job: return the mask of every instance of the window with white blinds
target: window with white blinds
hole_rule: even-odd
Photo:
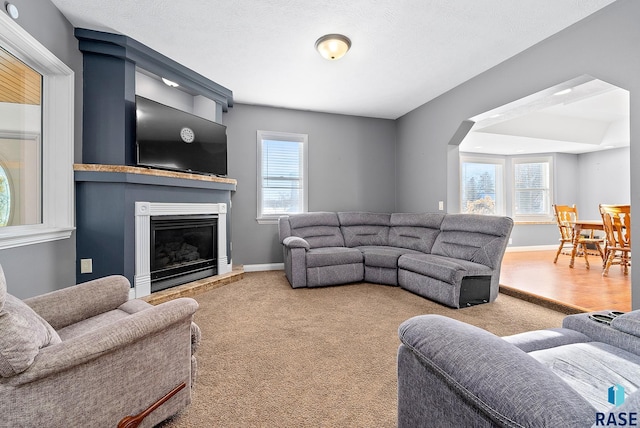
[[[308,136],[304,134],[298,134],[278,132],[258,131],[257,135],[258,163],[258,207],[257,220],[261,223],[269,223],[276,222],[279,216],[307,211],[307,148]]]
[[[551,205],[551,170],[551,157],[543,158],[521,158],[512,160],[513,170],[513,214],[515,219],[524,220],[528,220],[545,219],[553,217]]]

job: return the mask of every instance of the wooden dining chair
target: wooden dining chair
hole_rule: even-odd
[[[631,260],[631,220],[630,205],[614,205],[600,204],[599,209],[602,216],[605,233],[606,244],[605,247],[605,261],[602,275],[607,277],[610,266],[616,264],[621,266],[625,275],[628,274],[628,270]]]
[[[575,205],[559,205],[553,204],[555,216],[560,233],[560,244],[553,263],[556,263],[560,254],[567,250],[564,254],[570,255],[574,250],[576,256],[584,256],[587,269],[591,268],[590,267],[588,256],[589,251],[593,251],[592,255],[599,255],[603,261],[604,253],[602,247],[604,243],[603,239],[595,237],[592,230],[588,237],[582,236],[575,237],[574,228],[574,224],[578,218],[578,212]]]

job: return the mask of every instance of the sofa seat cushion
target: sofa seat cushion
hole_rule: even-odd
[[[550,369],[589,402],[597,411],[605,412],[614,406],[608,402],[608,388],[617,385],[621,385],[627,395],[634,393],[640,384],[640,356],[601,342],[571,344],[528,353],[534,358]]]
[[[313,248],[306,253],[307,268],[311,268],[346,264],[363,263],[363,255],[358,249],[345,247],[325,247],[323,248]]]
[[[420,252],[404,248],[400,248],[384,246],[361,246],[357,248],[364,254],[364,262],[365,266],[381,267],[385,268],[396,269],[398,266],[398,260],[401,255],[406,254],[421,254]]]
[[[429,254],[403,254],[398,261],[398,268],[403,269],[429,277],[451,284],[459,284],[464,276],[475,276],[490,275],[493,273],[492,269],[484,265],[464,260],[455,259],[447,257]]]

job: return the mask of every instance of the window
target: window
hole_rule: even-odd
[[[8,225],[10,221],[11,217],[12,197],[12,192],[8,176],[4,167],[0,163],[0,228]]]
[[[258,184],[257,219],[259,223],[272,223],[277,222],[277,218],[283,215],[305,212],[307,211],[307,146],[308,136],[304,134],[298,134],[263,131],[257,131]]]
[[[551,205],[551,157],[543,158],[516,158],[512,160],[513,170],[513,217],[517,220],[547,220],[553,217]]]
[[[493,215],[504,215],[504,202],[503,179],[504,161],[500,159],[480,158],[476,158],[461,156],[461,213],[467,213]]]
[[[0,249],[69,238],[73,229],[73,150],[74,72],[57,58],[7,15],[0,12],[0,89],[0,114],[0,157],[5,161],[0,179],[0,206],[0,237]]]

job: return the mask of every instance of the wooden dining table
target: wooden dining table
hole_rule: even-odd
[[[572,253],[571,255],[570,268],[574,267],[575,256],[578,249],[578,241],[580,234],[582,230],[591,230],[590,236],[593,237],[593,231],[600,230],[604,230],[603,220],[577,220],[572,223],[574,231],[574,239]],[[587,251],[584,248],[583,251]]]

